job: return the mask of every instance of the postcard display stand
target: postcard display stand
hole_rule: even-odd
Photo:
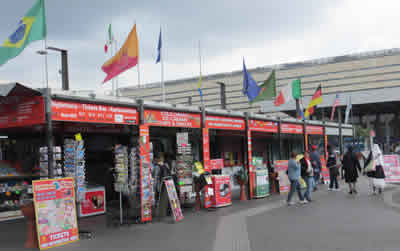
[[[115,176],[115,180],[114,187],[115,191],[119,193],[120,218],[120,224],[123,224],[123,218],[122,197],[122,193],[129,193],[128,181],[129,173],[129,167],[128,148],[125,146],[120,145],[116,145],[114,148],[115,168],[114,166]]]
[[[186,200],[190,200],[194,198],[193,190],[192,167],[193,162],[192,149],[188,139],[188,132],[185,132],[176,134],[177,138],[177,169],[179,189],[179,195],[183,204]]]
[[[86,170],[85,165],[85,155],[84,140],[77,141],[72,139],[64,139],[64,167],[65,177],[72,177],[75,179],[76,189],[76,198],[78,202],[83,201],[85,192],[85,184],[86,184],[85,180],[86,174],[85,175]]]
[[[56,146],[54,147],[53,148],[53,165],[55,168],[55,172],[54,174],[56,178],[62,177],[63,174],[62,169],[62,155],[61,148],[60,146]],[[48,147],[40,147],[39,152],[40,156],[40,176],[43,177],[48,177],[49,173],[48,172]]]

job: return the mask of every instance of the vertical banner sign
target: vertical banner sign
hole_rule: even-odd
[[[254,188],[254,182],[255,176],[254,169],[252,163],[252,144],[251,131],[249,130],[247,130],[247,139],[248,157],[248,170],[249,174],[250,190],[250,196],[251,200],[253,198]]]
[[[290,184],[289,179],[286,173],[286,172],[288,168],[288,160],[276,160],[275,163],[275,171],[278,173],[279,177],[280,193],[285,193],[289,191],[289,188]]]
[[[172,210],[173,215],[176,222],[184,219],[182,212],[179,199],[177,195],[177,194],[174,183],[172,179],[166,179],[164,182],[167,192],[169,198],[170,206]]]
[[[328,138],[326,134],[324,136],[325,153],[325,155],[326,161],[328,158],[328,153],[327,149],[328,143]]]
[[[140,148],[140,161],[141,193],[141,222],[152,221],[151,186],[151,171],[150,154],[149,131],[149,127],[144,125],[139,126]]]
[[[307,132],[304,136],[305,142],[305,150],[308,151],[309,150],[308,147],[308,136]]]
[[[204,170],[208,172],[210,172],[210,158],[209,141],[209,129],[207,128],[203,128],[203,154]]]
[[[330,180],[330,178],[329,171],[327,167],[327,163],[325,157],[324,159],[324,155],[321,155],[320,158],[322,168],[321,171],[321,175],[325,183],[326,182]]]
[[[32,181],[33,189],[35,211],[37,234],[38,234],[39,246],[41,250],[59,246],[79,240],[75,201],[74,182],[73,178],[63,178],[59,179],[53,179]]]
[[[399,156],[397,155],[383,155],[384,163],[383,167],[386,178],[385,179],[386,182],[396,182],[396,183],[400,182],[400,173]]]

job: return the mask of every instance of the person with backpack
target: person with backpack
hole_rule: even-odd
[[[330,179],[329,189],[327,190],[331,191],[333,190],[337,191],[339,190],[339,186],[338,182],[337,177],[339,173],[336,154],[333,150],[332,146],[330,145],[329,144],[327,148],[328,152],[327,167],[329,171]],[[335,187],[335,188],[332,187],[336,186]]]
[[[304,193],[304,197],[308,202],[312,202],[311,195],[314,185],[314,172],[310,161],[309,152],[307,151],[304,152],[304,157],[300,159],[301,169],[301,175],[303,179],[306,183],[306,192]]]
[[[321,160],[320,161],[321,155],[317,149],[317,147],[316,145],[312,145],[312,151],[310,154],[310,158],[313,169],[314,177],[314,183],[315,181],[314,190],[315,191],[317,190],[317,186],[319,183],[320,179],[320,175],[322,167]]]

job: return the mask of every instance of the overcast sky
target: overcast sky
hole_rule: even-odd
[[[101,70],[101,65],[111,56],[104,53],[104,46],[107,36],[107,25],[112,22],[115,37],[121,45],[136,21],[140,50],[140,72],[142,84],[160,81],[160,65],[154,64],[157,53],[156,49],[160,24],[163,31],[163,39],[165,70],[165,80],[171,80],[198,76],[199,70],[198,41],[201,41],[203,62],[202,67],[203,75],[241,70],[243,57],[245,57],[247,67],[252,68],[269,65],[365,51],[400,47],[399,17],[398,12],[400,5],[398,1],[354,0],[323,1],[319,0],[245,0],[150,0],[142,1],[120,0],[46,0],[48,36],[48,45],[66,49],[69,53],[70,89],[93,89],[101,92],[110,88],[110,84],[100,84],[106,75]],[[0,81],[20,82],[35,87],[44,87],[44,58],[35,52],[43,47],[43,42],[39,41],[28,46],[21,55],[0,67]],[[0,13],[0,37],[1,43],[15,30],[17,22],[37,0],[15,0],[3,4]],[[49,80],[52,87],[61,88],[60,66],[60,55],[52,51],[49,55]],[[119,76],[120,87],[138,84],[136,67]]]

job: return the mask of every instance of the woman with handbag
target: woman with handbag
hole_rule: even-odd
[[[364,169],[369,181],[369,186],[371,190],[371,193],[375,195],[376,194],[376,190],[378,187],[378,191],[380,195],[383,191],[385,185],[385,181],[384,180],[385,176],[383,168],[383,156],[381,151],[378,145],[374,144],[366,162],[365,165]]]
[[[304,157],[300,159],[301,169],[301,176],[306,183],[306,192],[304,193],[304,197],[308,202],[312,202],[311,195],[312,191],[314,187],[314,173],[312,165],[310,161],[309,151],[305,151],[304,153]]]

